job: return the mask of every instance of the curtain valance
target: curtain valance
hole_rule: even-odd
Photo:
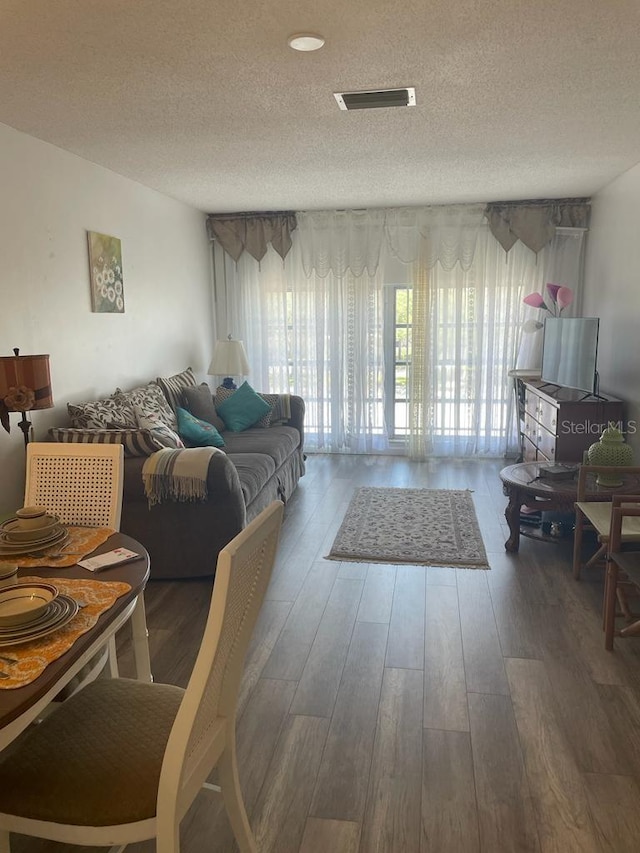
[[[444,269],[450,270],[459,262],[463,269],[468,270],[472,263],[479,230],[486,226],[484,219],[484,205],[452,205],[427,207],[303,212],[297,213],[298,235],[305,274],[325,277],[329,272],[342,277],[348,270],[357,278],[365,272],[372,277],[378,268],[383,248],[388,248],[391,254],[407,265],[419,259],[430,268],[439,261]]]
[[[588,228],[590,199],[558,199],[483,204],[440,205],[402,208],[210,215],[207,220],[208,234],[237,262],[245,250],[259,263],[264,257],[270,243],[283,260],[292,246],[292,232],[297,228],[303,270],[307,277],[313,274],[323,278],[330,273],[341,277],[348,271],[357,278],[365,272],[370,276],[375,275],[384,248],[405,265],[419,260],[427,268],[433,268],[438,261],[444,270],[452,270],[458,263],[465,272],[471,268],[479,235],[486,225],[507,253],[518,239],[536,254],[555,237],[557,227]]]
[[[404,263],[412,263],[420,259],[422,264],[431,270],[439,260],[443,269],[452,270],[457,262],[467,272],[472,264],[479,232],[485,225],[483,204],[473,205],[445,205],[414,208],[396,208],[387,211],[385,227],[387,240],[392,254]]]
[[[367,210],[348,210],[301,212],[297,213],[298,233],[303,269],[308,278],[312,273],[324,279],[329,272],[342,277],[348,270],[356,277],[361,276],[365,270],[369,276],[375,275],[379,263],[384,234],[386,211],[382,209]]]
[[[485,214],[491,231],[507,253],[518,239],[537,254],[555,235],[557,227],[589,228],[590,199],[582,199],[557,199],[491,203],[486,205]]]
[[[260,263],[270,243],[283,260],[292,246],[291,233],[296,229],[296,215],[292,212],[277,212],[279,213],[211,215],[207,218],[207,228],[210,239],[217,241],[236,262],[245,250]]]

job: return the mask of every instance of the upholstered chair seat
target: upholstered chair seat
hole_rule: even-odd
[[[55,712],[25,734],[20,747],[20,762],[12,761],[10,749],[6,760],[0,755],[0,785],[3,811],[31,819],[84,826],[119,825],[155,817],[160,772],[168,740],[184,691],[178,687],[121,679],[97,679],[65,702],[64,714]]]

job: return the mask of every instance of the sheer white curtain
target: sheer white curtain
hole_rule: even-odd
[[[538,253],[534,279],[528,276],[526,294],[538,292],[548,299],[545,284],[550,283],[562,284],[573,289],[575,298],[571,305],[564,309],[563,316],[579,316],[581,312],[582,296],[581,289],[586,229],[568,228],[557,228],[554,238]],[[521,304],[518,348],[515,364],[516,368],[539,370],[541,366],[543,337],[543,328],[532,331],[529,321],[536,321],[539,326],[546,312]],[[522,244],[516,244],[515,248],[523,249]],[[525,263],[528,258],[525,251]]]
[[[534,311],[523,304],[523,297],[534,291],[542,292],[547,282],[562,283],[580,293],[584,232],[577,229],[558,229],[552,241],[536,255],[518,241],[506,255],[487,227],[483,227],[478,233],[473,260],[467,271],[459,263],[448,270],[438,263],[428,268],[424,263],[414,266],[414,312],[427,326],[425,346],[415,347],[414,356],[421,361],[412,365],[414,392],[410,393],[408,453],[412,458],[423,459],[429,456],[502,456],[518,450],[513,382],[509,375],[521,345],[523,321]],[[429,406],[423,405],[428,395]]]
[[[300,394],[306,401],[305,444],[310,451],[343,452],[403,452],[418,460],[432,455],[501,456],[516,447],[513,384],[507,373],[515,364],[526,311],[521,299],[551,281],[579,288],[583,232],[559,228],[553,242],[536,255],[519,242],[506,254],[484,223],[480,205],[420,209],[299,213],[292,247],[284,261],[270,248],[260,264],[245,253],[237,263],[216,248],[216,282],[218,333],[244,339],[251,368],[250,382],[256,389]],[[412,299],[411,352],[408,365],[406,401],[391,401],[397,412],[406,405],[406,428],[392,433],[385,422],[395,358],[385,294],[393,287],[406,288]]]
[[[383,289],[379,271],[354,276],[349,269],[339,276],[326,269],[324,276],[304,274],[301,242],[294,232],[293,246],[284,263],[271,248],[259,266],[250,256],[243,255],[236,264],[227,256],[217,258],[217,290],[221,291],[219,302],[227,305],[227,321],[219,325],[219,335],[227,328],[233,336],[244,340],[251,368],[250,383],[258,390],[296,393],[305,399],[305,447],[309,450],[340,452],[385,452],[389,446],[383,415],[383,385],[384,377],[382,323]]]

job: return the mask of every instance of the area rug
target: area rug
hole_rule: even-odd
[[[356,489],[327,559],[341,561],[393,563],[489,569],[488,562],[470,491],[458,490],[363,487]]]

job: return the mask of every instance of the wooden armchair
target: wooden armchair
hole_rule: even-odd
[[[640,635],[640,614],[633,614],[629,606],[629,598],[640,593],[640,550],[625,549],[623,532],[625,521],[640,523],[640,495],[614,496],[611,506],[612,510],[607,557],[607,566],[603,604],[603,625],[605,633],[605,648],[609,651],[613,650],[614,636],[627,637]],[[617,603],[622,613],[629,624],[616,632]]]
[[[606,557],[608,546],[612,516],[612,501],[615,495],[625,496],[626,492],[640,492],[640,467],[624,466],[596,466],[582,465],[579,470],[575,508],[576,519],[575,523],[573,561],[573,576],[579,580],[582,567],[582,549],[583,533],[585,529],[595,530],[598,540],[598,548],[583,566],[587,568]],[[621,537],[623,542],[636,541],[640,542],[640,519],[630,517],[623,523]],[[594,478],[600,474],[608,476],[619,474],[624,483],[621,487],[594,486]],[[625,498],[625,503],[640,499],[636,495],[628,494]]]

